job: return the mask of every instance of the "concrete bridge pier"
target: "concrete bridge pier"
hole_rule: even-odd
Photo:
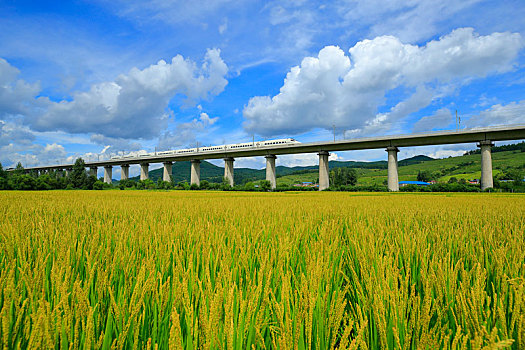
[[[170,161],[165,161],[167,162],[163,162],[163,181],[167,182],[171,182],[172,180],[172,162]]]
[[[193,159],[195,160],[191,160],[191,173],[190,184],[195,184],[198,186],[200,186],[200,165],[201,161],[197,159]]]
[[[72,171],[72,168],[67,168],[66,167],[65,172],[66,177],[69,177]]]
[[[484,190],[488,188],[493,188],[493,177],[492,166],[491,151],[491,147],[495,145],[491,141],[487,140],[485,141],[481,141],[478,145],[481,149],[481,177],[480,181],[481,185],[481,190]]]
[[[388,152],[388,191],[399,191],[398,169],[398,165],[397,154],[400,150],[396,147],[389,147],[385,150]]]
[[[276,188],[276,169],[275,165],[277,156],[273,155],[267,155],[266,157],[265,155],[266,161],[266,180],[270,182],[271,184],[271,188],[274,189]]]
[[[224,176],[232,188],[234,185],[234,158],[228,157],[229,158],[224,158],[225,164],[225,169]]]
[[[143,181],[148,179],[149,177],[149,164],[147,163],[141,163],[140,166],[141,166],[140,179],[141,180]]]
[[[112,167],[111,165],[108,165],[104,166],[104,182],[108,184],[111,184],[112,182]]]
[[[129,171],[130,165],[128,164],[124,164],[122,165],[121,166],[121,181],[124,180],[128,180],[129,178]]]
[[[319,191],[326,190],[329,186],[329,152],[326,151],[322,151],[318,153],[319,157]]]
[[[98,173],[98,168],[95,166],[91,166],[90,168],[89,175],[91,176],[95,176],[96,178],[98,174],[97,171]]]

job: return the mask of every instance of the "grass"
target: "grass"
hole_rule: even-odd
[[[245,349],[250,348],[347,349],[525,348],[525,195],[464,194],[388,194],[316,192],[256,193],[228,192],[52,191],[48,192],[0,192],[0,343],[6,348],[76,348]]]

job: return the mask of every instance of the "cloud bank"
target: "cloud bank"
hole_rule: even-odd
[[[500,73],[512,69],[512,63],[523,46],[523,41],[519,33],[496,33],[486,36],[477,35],[472,28],[461,28],[423,46],[404,44],[394,36],[383,36],[359,42],[349,50],[348,57],[339,47],[329,46],[321,49],[317,57],[307,57],[289,71],[278,94],[274,96],[257,96],[250,99],[243,111],[245,131],[265,136],[302,133],[318,128],[331,129],[333,125],[340,129],[369,134],[390,130],[393,123],[426,106],[431,102],[437,88],[446,84],[461,83],[464,79],[480,78],[492,73]],[[377,114],[378,107],[384,104],[387,92],[400,87],[413,90],[413,95],[393,106],[389,112]]]
[[[39,84],[32,85],[16,79],[19,71],[4,60],[0,60],[0,111],[5,115],[23,115],[25,123],[36,131],[64,131],[70,133],[94,133],[98,135],[96,141],[102,137],[117,139],[148,139],[158,136],[167,125],[167,120],[170,114],[169,103],[176,95],[185,96],[185,104],[189,106],[200,100],[209,98],[222,92],[227,84],[226,75],[229,69],[220,56],[220,50],[207,50],[203,64],[199,67],[192,61],[177,55],[168,63],[163,60],[142,70],[134,68],[126,74],[119,75],[114,81],[95,84],[87,91],[73,92],[71,100],[55,102],[46,97],[35,98],[40,91]]]

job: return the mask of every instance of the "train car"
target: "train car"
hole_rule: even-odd
[[[181,154],[196,153],[197,152],[197,148],[192,148],[190,149],[185,149],[177,150],[176,152],[177,154]]]
[[[243,149],[256,147],[254,143],[252,142],[248,142],[250,143],[246,143],[232,144],[226,145],[226,149],[233,149],[231,150],[239,149]]]
[[[170,155],[175,154],[178,152],[174,150],[170,150],[168,151],[157,152],[157,155]]]
[[[211,146],[199,148],[199,152],[210,152],[224,150],[226,149],[226,146],[222,145],[223,146]]]
[[[260,142],[260,146],[275,146],[289,144],[294,144],[301,143],[292,138],[288,138],[286,139],[268,140]]]

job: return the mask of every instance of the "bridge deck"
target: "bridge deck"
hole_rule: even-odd
[[[244,149],[214,151],[210,152],[199,152],[188,154],[147,156],[90,162],[86,162],[86,166],[100,167],[109,165],[114,166],[129,164],[154,163],[160,163],[168,161],[185,161],[195,159],[203,160],[210,159],[232,158],[305,153],[342,151],[376,149],[391,147],[406,147],[479,142],[484,140],[497,141],[504,141],[525,139],[525,124],[520,126],[484,128],[465,130],[415,134],[407,135],[397,135],[333,141],[329,142],[317,142],[279,145]],[[61,164],[26,168],[26,170],[51,170],[72,167],[73,164]]]

